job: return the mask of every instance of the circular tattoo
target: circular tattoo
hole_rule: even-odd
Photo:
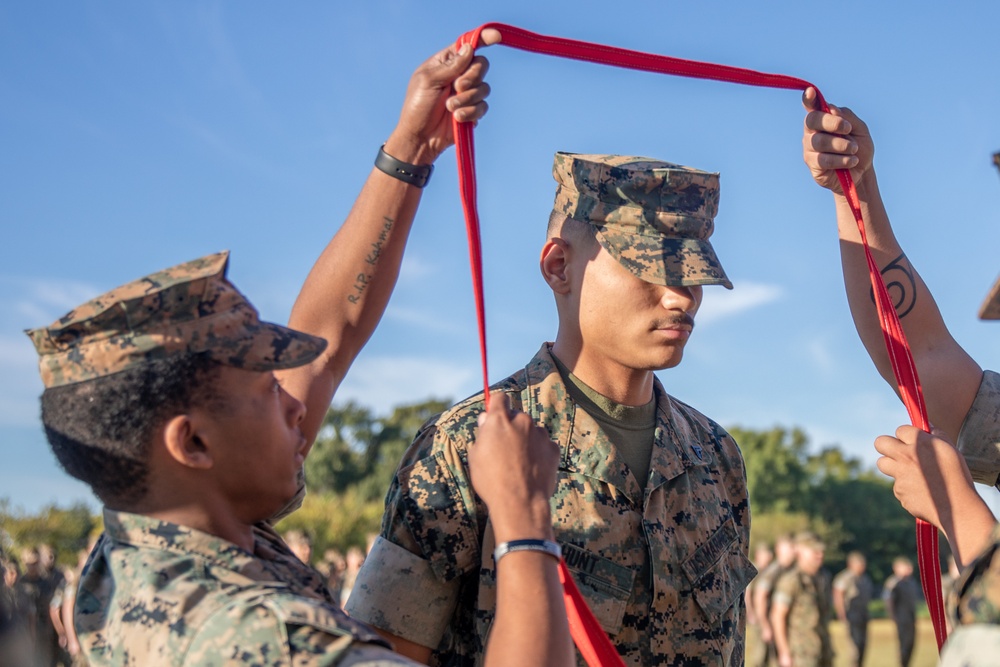
[[[888,293],[898,317],[903,318],[913,309],[916,299],[916,287],[913,272],[906,261],[905,254],[901,254],[880,271]],[[873,288],[870,293],[873,303],[876,301]]]

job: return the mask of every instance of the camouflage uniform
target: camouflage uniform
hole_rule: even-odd
[[[956,445],[967,463],[974,481],[1000,488],[1000,374],[988,370],[983,373],[983,377],[978,393],[962,425]]]
[[[874,592],[874,586],[869,576],[865,573],[857,575],[849,569],[845,569],[836,576],[833,582],[833,588],[843,591],[843,595],[847,626],[853,650],[850,660],[852,665],[859,666],[863,663],[867,640],[867,628],[869,620],[869,613],[868,606]]]
[[[269,524],[258,524],[254,530],[255,546],[252,554],[220,538],[193,529],[143,516],[105,509],[105,533],[96,546],[81,578],[75,615],[79,640],[92,665],[204,665],[234,662],[261,665],[334,665],[358,648],[387,646],[374,632],[343,614],[318,573],[300,563]],[[385,664],[411,664],[382,649]]]
[[[748,558],[749,514],[744,466],[736,443],[719,425],[665,393],[655,381],[656,423],[649,478],[644,483],[634,477],[597,421],[572,401],[547,344],[524,369],[494,386],[507,394],[514,409],[523,410],[550,433],[563,450],[559,478],[551,503],[554,530],[568,565],[591,608],[627,664],[743,665],[745,609],[743,591],[756,572]],[[388,494],[381,535],[366,560],[346,608],[352,616],[434,650],[432,665],[480,665],[496,605],[495,541],[486,509],[470,488],[467,451],[474,442],[484,398],[479,393],[426,424],[405,455]],[[717,201],[716,176],[642,158],[557,154],[554,171],[558,186],[555,211],[594,225],[599,242],[636,276],[660,284],[729,284],[707,240]]]
[[[827,624],[830,616],[830,605],[819,574],[811,576],[794,567],[781,576],[776,583],[773,595],[775,601],[788,605],[789,609],[786,619],[789,648],[795,667],[832,667],[833,653]]]
[[[964,570],[956,585],[950,605],[954,630],[947,640],[941,655],[941,667],[971,667],[995,665],[1000,654],[1000,525],[992,533],[990,547]]]
[[[267,522],[255,525],[253,554],[219,537],[150,517],[105,509],[105,529],[81,575],[74,619],[81,648],[91,666],[252,664],[267,665],[411,665],[415,663],[392,653],[373,630],[345,616],[318,573],[299,561]],[[255,309],[225,276],[229,253],[219,253],[161,271],[116,289],[77,308],[48,327],[28,332],[39,352],[41,376],[47,388],[100,378],[157,359],[202,352],[226,366],[262,371],[299,366],[316,358],[325,347],[324,340],[259,320]]]

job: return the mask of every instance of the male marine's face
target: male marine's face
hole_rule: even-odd
[[[797,563],[800,570],[809,575],[814,575],[819,571],[822,566],[825,552],[823,548],[810,545],[800,545],[796,545],[797,557]]]
[[[306,407],[282,388],[273,372],[249,371],[223,366],[215,387],[221,404],[207,410],[206,436],[216,443],[213,461],[213,480],[244,521],[251,523],[269,518],[283,508],[298,493],[303,463],[309,448],[300,428]]]
[[[597,252],[587,259],[579,287],[579,327],[584,348],[610,362],[631,370],[658,370],[677,366],[682,359],[684,348],[694,329],[694,318],[702,302],[702,286],[663,286],[645,282],[627,270],[596,242]]]

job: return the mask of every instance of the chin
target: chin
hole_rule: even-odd
[[[661,357],[654,360],[644,366],[644,370],[657,371],[671,369],[678,366],[682,360],[682,354],[676,353],[666,358]]]

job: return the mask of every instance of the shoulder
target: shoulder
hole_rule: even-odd
[[[725,459],[736,461],[742,466],[742,455],[733,437],[718,423],[693,407],[663,391],[663,387],[658,384],[657,389],[662,392],[660,417],[665,413],[669,415],[673,424],[679,431],[678,435],[685,438],[699,441],[710,446]]]
[[[478,417],[485,409],[484,392],[478,392],[461,401],[425,422],[418,432],[400,464],[400,469],[445,449],[460,452],[464,462],[464,454],[470,444],[474,442],[478,427]],[[491,386],[491,391],[502,391],[507,394],[513,409],[522,409],[521,393],[526,387],[525,372],[522,370]]]
[[[342,612],[321,601],[288,593],[246,591],[231,598],[199,625],[183,657],[183,664],[213,664],[224,656],[236,657],[241,663],[263,665],[334,665],[355,646],[384,646],[374,633],[348,617]]]
[[[834,577],[832,585],[834,589],[843,590],[849,587],[853,583],[856,578],[850,570],[843,570]]]
[[[796,570],[792,569],[781,573],[777,578],[774,585],[775,592],[790,595],[794,594],[800,589],[801,585],[799,574]]]

